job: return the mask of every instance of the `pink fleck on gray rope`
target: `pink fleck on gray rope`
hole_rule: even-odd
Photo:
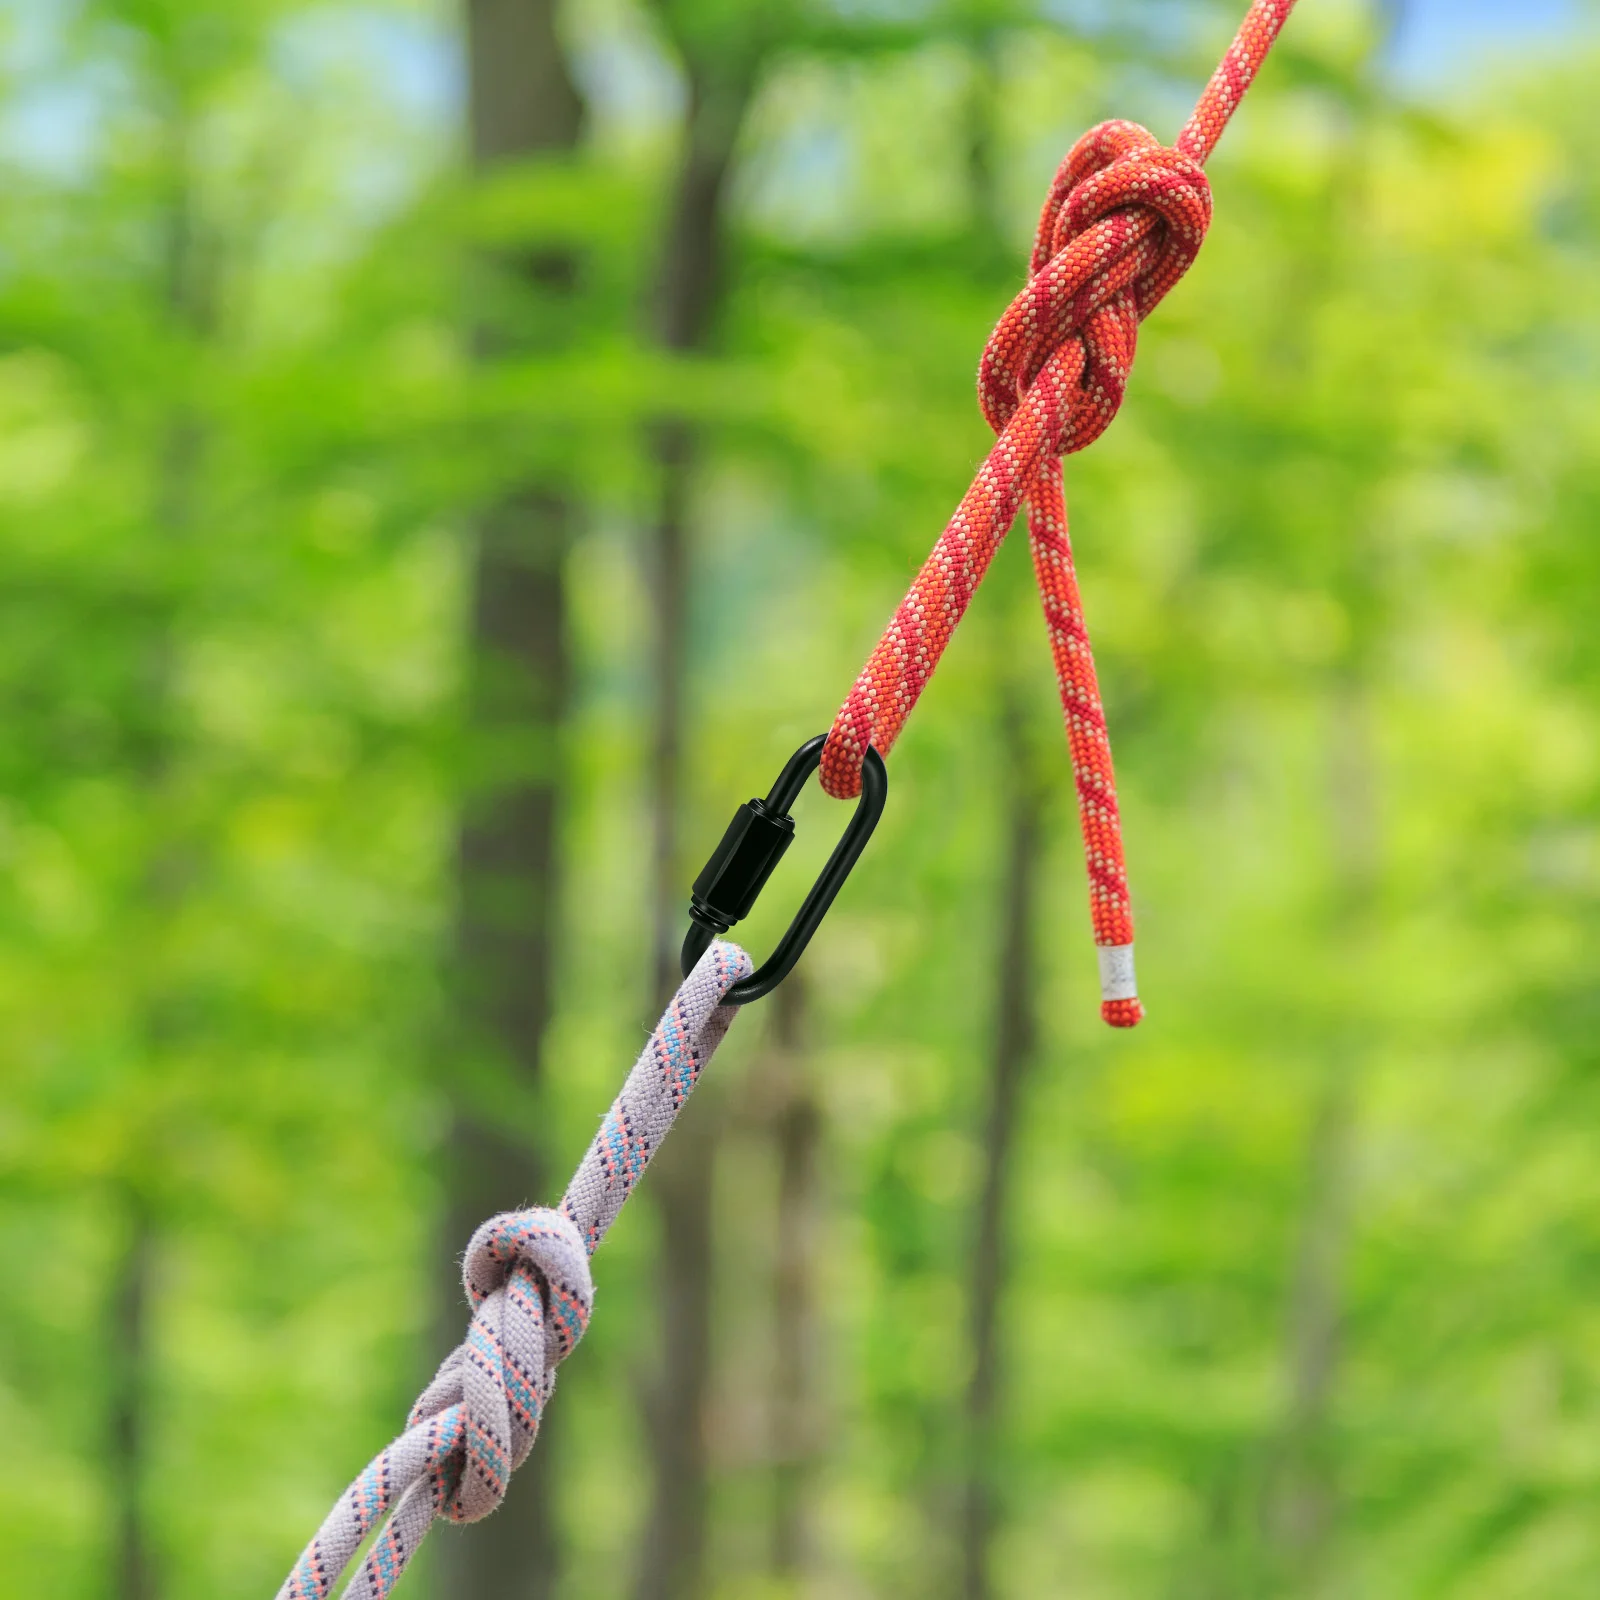
[[[722,997],[753,969],[749,956],[735,944],[719,941],[709,948],[677,992],[633,1068],[556,1210],[540,1208],[501,1214],[479,1227],[465,1253],[464,1282],[474,1312],[466,1340],[449,1355],[410,1413],[407,1430],[376,1457],[342,1495],[278,1592],[278,1600],[326,1600],[372,1530],[382,1524],[344,1592],[343,1600],[386,1600],[437,1516],[468,1523],[498,1507],[511,1476],[530,1451],[560,1363],[582,1337],[594,1298],[589,1259],[682,1108],[738,1010]]]

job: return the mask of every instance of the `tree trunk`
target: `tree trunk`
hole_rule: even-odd
[[[680,981],[679,956],[687,904],[686,884],[681,879],[679,823],[688,659],[688,592],[687,505],[696,445],[688,425],[671,419],[654,425],[650,445],[659,475],[659,501],[650,543],[649,563],[654,615],[652,678],[654,690],[650,788],[652,854],[652,999],[662,1005]]]
[[[471,624],[470,734],[483,779],[465,801],[458,839],[454,1001],[461,1045],[535,1090],[540,1082],[543,1040],[549,1022],[559,885],[557,866],[562,734],[569,694],[563,566],[577,515],[569,494],[560,483],[532,481],[516,486],[477,517]],[[466,19],[471,147],[475,169],[575,148],[581,134],[582,111],[556,33],[555,0],[467,0]],[[537,1448],[512,1480],[505,1508],[482,1524],[446,1532],[436,1556],[441,1594],[453,1600],[544,1600],[555,1593],[560,1571],[558,1526],[552,1501],[554,1443],[545,1426]],[[442,1340],[459,1341],[464,1313],[455,1264],[473,1229],[490,1214],[547,1196],[547,1174],[540,1153],[496,1124],[494,1109],[460,1098],[453,1108],[446,1172],[444,1258],[450,1265]],[[565,252],[548,251],[483,263],[529,296],[558,301],[572,293],[578,264]],[[492,361],[513,343],[504,330],[480,322],[473,334],[481,359]]]
[[[1363,1047],[1358,1031],[1336,1041],[1312,1113],[1307,1142],[1305,1195],[1288,1301],[1285,1416],[1268,1483],[1268,1535],[1287,1591],[1309,1597],[1324,1593],[1337,1524],[1338,1486],[1331,1432],[1341,1353],[1343,1273],[1349,1227],[1357,1088]],[[1355,952],[1372,941],[1380,852],[1368,698],[1358,669],[1351,669],[1331,697],[1330,856],[1337,884],[1332,932]]]
[[[1288,1291],[1285,1413],[1266,1468],[1263,1534],[1269,1562],[1278,1569],[1284,1592],[1314,1597],[1330,1587],[1329,1564],[1338,1529],[1338,1484],[1331,1429],[1341,1357],[1343,1271],[1349,1228],[1360,1074],[1366,1045],[1358,1019],[1330,1049],[1308,1129],[1304,1202]],[[1345,549],[1345,567],[1335,592],[1356,622],[1355,636],[1329,696],[1328,853],[1336,885],[1329,931],[1358,958],[1375,940],[1381,859],[1378,813],[1378,772],[1372,737],[1371,679],[1377,638],[1380,567],[1368,525],[1352,516],[1358,532]],[[1384,98],[1378,70],[1407,14],[1406,0],[1382,0],[1358,79],[1364,104],[1338,147],[1330,185],[1329,237],[1346,242],[1365,237],[1364,217],[1373,207],[1373,140],[1365,117]],[[1297,379],[1310,378],[1314,361],[1305,309],[1325,299],[1338,276],[1343,243],[1308,258],[1292,306],[1286,308],[1282,349]],[[1359,505],[1363,485],[1351,482],[1347,500]]]
[[[705,1423],[711,1365],[710,1332],[713,1273],[712,1199],[716,1134],[714,1106],[699,1096],[652,1166],[649,1191],[660,1220],[661,1366],[643,1406],[650,1448],[651,1500],[639,1550],[635,1586],[636,1600],[701,1600],[709,1489]],[[675,988],[686,901],[678,832],[688,664],[688,502],[698,455],[694,431],[680,419],[664,419],[653,428],[650,442],[658,474],[659,498],[650,549],[655,608],[654,741],[651,778],[654,904],[653,991],[657,1005]],[[664,246],[655,305],[656,335],[670,351],[697,351],[708,343],[722,279],[723,200],[734,148],[754,79],[754,68],[717,74],[688,59],[689,97],[684,155]]]
[[[998,1519],[996,1485],[997,1441],[1003,1372],[998,1330],[998,1307],[1006,1285],[1006,1197],[1019,1098],[1035,1039],[1034,990],[1035,946],[1034,917],[1040,801],[1017,711],[1008,705],[1005,723],[1007,754],[1004,764],[1012,779],[1006,830],[1006,861],[1001,890],[993,1040],[982,1180],[968,1290],[971,1368],[966,1398],[967,1458],[962,1520],[962,1592],[966,1600],[987,1600],[992,1593],[991,1552]]]
[[[1352,1152],[1352,1093],[1348,1074],[1336,1066],[1324,1086],[1314,1111],[1308,1137],[1306,1197],[1291,1280],[1288,1321],[1287,1402],[1283,1433],[1273,1472],[1272,1533],[1288,1592],[1311,1596],[1322,1591],[1327,1550],[1335,1527],[1337,1486],[1328,1438],[1340,1357],[1342,1270],[1345,1244],[1350,1160]]]
[[[649,564],[655,611],[653,731],[651,787],[654,904],[653,997],[662,1000],[676,987],[686,892],[681,875],[678,829],[688,661],[688,505],[698,455],[695,431],[681,419],[666,418],[651,428],[650,447],[658,475],[658,504],[650,541]],[[752,87],[753,71],[735,73],[729,82],[713,81],[689,61],[689,98],[684,153],[663,247],[653,317],[656,337],[670,352],[696,352],[708,344],[723,278],[723,206],[732,156]]]
[[[110,1265],[109,1321],[114,1333],[108,1362],[107,1471],[114,1529],[111,1592],[117,1600],[155,1600],[162,1586],[146,1506],[153,1380],[150,1311],[161,1233],[159,1212],[161,1153],[148,1139],[137,1139],[127,1152],[113,1198],[126,1223],[121,1253]],[[174,110],[165,131],[171,165],[163,232],[160,297],[174,330],[194,348],[215,336],[216,259],[204,246],[197,220],[191,171],[191,130],[184,112]],[[147,712],[134,731],[129,761],[148,793],[152,815],[159,814],[161,791],[170,781],[177,751],[173,729],[174,686],[183,619],[177,601],[170,601],[151,626],[137,672]],[[205,437],[188,393],[180,391],[163,430],[151,508],[151,520],[179,563],[183,544],[195,526],[195,499]],[[157,835],[144,868],[141,909],[155,929],[175,916],[194,864],[188,844]],[[186,1005],[174,982],[158,970],[141,998],[140,1039],[145,1069],[153,1078],[177,1043]]]
[[[795,972],[773,996],[774,1058],[769,1067],[777,1097],[771,1120],[778,1170],[773,1309],[775,1329],[771,1424],[773,1479],[770,1569],[782,1592],[794,1592],[806,1572],[810,1557],[809,1502],[817,1442],[815,1353],[818,1345],[815,1255],[820,1208],[819,1159],[823,1124],[822,1110],[809,1077],[807,1042],[807,991],[802,972]]]
[[[113,1336],[108,1343],[108,1475],[114,1528],[113,1587],[114,1600],[152,1600],[156,1592],[144,1522],[145,1462],[147,1448],[148,1308],[155,1239],[149,1208],[131,1185],[122,1196],[128,1234],[122,1254],[115,1263],[110,1307]]]

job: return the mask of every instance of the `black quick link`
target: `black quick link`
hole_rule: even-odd
[[[713,940],[747,916],[796,833],[790,810],[807,780],[819,765],[827,735],[818,735],[801,746],[785,765],[765,799],[754,799],[739,807],[723,838],[692,885],[689,929],[680,952],[683,975],[687,976]],[[882,814],[887,796],[887,772],[881,756],[869,745],[863,762],[861,795],[844,833],[774,952],[756,971],[729,990],[723,1003],[746,1004],[771,992],[791,971],[809,943],[870,838]]]

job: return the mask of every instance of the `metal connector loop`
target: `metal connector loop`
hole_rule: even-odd
[[[789,813],[805,783],[820,762],[826,735],[819,735],[803,744],[785,765],[765,799],[754,799],[741,806],[692,888],[689,929],[682,948],[682,968],[686,977],[710,943],[747,915],[794,836],[794,822]],[[769,994],[793,969],[868,842],[882,814],[887,796],[887,773],[881,757],[870,745],[865,754],[861,794],[846,830],[772,955],[750,976],[728,990],[723,1003],[745,1004]]]

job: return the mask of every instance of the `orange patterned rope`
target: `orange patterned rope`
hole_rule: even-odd
[[[1056,174],[1040,220],[1027,283],[996,325],[979,364],[979,399],[997,442],[859,676],[832,726],[821,762],[821,785],[839,799],[857,795],[866,747],[888,754],[1023,501],[1027,500],[1029,539],[1058,681],[1079,801],[1095,938],[1099,948],[1103,1019],[1130,1028],[1142,1018],[1133,969],[1133,925],[1109,741],[1068,537],[1061,457],[1086,447],[1107,428],[1120,406],[1135,353],[1138,325],[1181,278],[1201,247],[1211,216],[1211,192],[1202,168],[1291,11],[1295,0],[1256,0],[1173,149],[1165,148],[1144,128],[1126,121],[1106,122],[1081,137]]]

